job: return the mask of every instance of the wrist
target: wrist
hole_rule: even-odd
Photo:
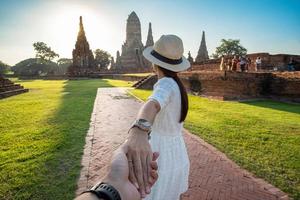
[[[121,188],[108,179],[102,179],[104,180],[96,184],[90,189],[84,192],[83,194],[89,194],[89,196],[91,199],[95,199],[114,200],[121,200],[121,193],[120,195]]]
[[[110,171],[107,176],[103,178],[102,182],[105,183],[106,183],[110,185],[118,191],[120,196],[121,196],[121,198],[122,199],[124,198],[122,198],[125,195],[123,195],[124,193],[124,189],[125,181],[124,181],[121,179],[115,179],[114,176],[111,176]]]
[[[139,138],[143,139],[143,138],[147,140],[151,137],[150,136],[148,132],[140,129],[137,127],[132,127],[131,129],[130,127],[129,134],[129,138],[133,137],[135,138]]]
[[[148,120],[144,119],[138,119],[136,120],[135,120],[131,127],[132,128],[136,127],[137,128],[148,133],[148,135],[151,131],[152,127],[152,125]]]

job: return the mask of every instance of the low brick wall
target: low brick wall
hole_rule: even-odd
[[[255,71],[255,61],[258,56],[262,59],[262,65],[260,70],[267,71],[273,71],[275,67],[282,67],[287,66],[292,57],[297,64],[294,65],[295,70],[300,70],[300,55],[279,54],[273,55],[272,55],[268,53],[254,53],[246,55],[251,59],[251,63],[248,67],[248,71]],[[198,63],[192,63],[191,67],[189,71],[204,71],[202,70],[209,71],[219,71],[221,59],[211,59]],[[237,70],[240,71],[240,67],[238,66]],[[225,60],[229,59],[233,59],[230,57],[225,59]]]
[[[277,99],[298,102],[300,102],[300,72],[271,73],[244,73],[238,72],[216,71],[199,71],[197,72],[189,72],[181,73],[180,77],[188,91],[204,96],[225,100],[238,100],[255,98],[266,97],[271,97]]]
[[[88,77],[92,78],[109,79],[114,79],[128,81],[138,81],[145,77],[146,77],[146,75],[142,76],[127,75],[121,74],[99,74],[95,75],[91,75]]]

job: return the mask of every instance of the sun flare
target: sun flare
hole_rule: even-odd
[[[87,7],[79,6],[69,6],[63,8],[48,18],[48,22],[46,23],[44,28],[48,30],[47,32],[52,34],[51,37],[56,42],[53,47],[60,50],[63,54],[63,56],[71,57],[70,53],[72,48],[74,48],[74,44],[76,40],[79,27],[79,17],[82,16],[83,18],[83,22],[86,35],[92,49],[99,48],[106,48],[110,46],[110,41],[109,39],[114,29],[106,18],[107,17],[101,14],[101,13]],[[52,31],[56,29],[58,31]]]

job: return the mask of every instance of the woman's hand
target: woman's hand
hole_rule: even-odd
[[[151,177],[151,169],[150,162],[151,164],[153,154],[148,140],[148,136],[147,132],[143,131],[136,127],[135,127],[130,130],[128,139],[125,144],[128,147],[127,156],[129,168],[129,180],[138,188],[142,198],[146,197],[146,193],[149,194],[150,192],[150,186],[152,185],[153,181]]]

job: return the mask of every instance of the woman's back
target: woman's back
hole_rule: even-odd
[[[183,123],[179,123],[180,116],[181,112],[181,97],[179,88],[177,84],[173,79],[168,77],[165,77],[158,80],[158,81],[154,86],[154,90],[153,94],[148,99],[154,99],[159,102],[161,106],[161,110],[156,116],[155,120],[152,127],[152,134],[158,134],[166,136],[176,136],[181,135]]]
[[[167,77],[163,77],[155,84],[153,93],[149,98],[157,101],[160,105],[161,109],[156,116],[152,128],[150,144],[154,152],[159,152],[160,156],[158,160],[159,175],[159,179],[152,189],[152,192],[146,198],[146,200],[158,200],[167,199],[178,200],[180,195],[187,190],[188,186],[189,162],[185,144],[183,139],[182,132],[183,123],[179,123],[181,112],[181,96],[179,88],[176,82],[171,78]]]

